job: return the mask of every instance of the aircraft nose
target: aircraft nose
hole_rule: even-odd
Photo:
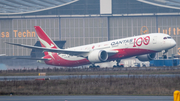
[[[174,39],[172,39],[171,44],[172,47],[175,47],[176,45],[176,43]]]

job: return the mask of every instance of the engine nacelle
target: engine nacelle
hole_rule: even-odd
[[[108,59],[108,55],[106,51],[102,50],[95,50],[91,52],[90,52],[88,56],[88,60],[92,63],[104,62],[105,61]]]
[[[141,61],[149,61],[154,59],[156,55],[156,53],[153,53],[151,54],[140,55],[136,57]]]

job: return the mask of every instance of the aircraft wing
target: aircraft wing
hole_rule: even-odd
[[[34,60],[45,60],[43,61],[47,60],[51,60],[51,58],[38,58],[26,57],[18,57],[6,56],[8,57],[3,57],[3,59],[21,59]],[[1,55],[1,54],[0,53],[0,55]]]
[[[45,51],[59,53],[64,54],[75,55],[73,56],[87,57],[88,55],[91,51],[84,51],[86,50],[80,51],[71,50],[63,49],[59,49],[47,48],[35,46],[21,44],[13,43],[5,42],[5,43],[17,46],[28,48],[33,49],[37,49]],[[105,51],[107,52],[109,56],[116,54],[118,51]]]

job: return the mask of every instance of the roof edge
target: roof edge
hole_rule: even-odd
[[[144,0],[138,0],[136,1],[142,2],[148,4],[150,4],[156,6],[167,8],[176,9],[180,10],[180,7],[167,6],[167,5],[158,4]]]
[[[43,9],[32,11],[27,12],[13,13],[0,13],[0,15],[9,15],[22,14],[33,13],[43,11],[52,9],[56,8],[70,4],[76,2],[80,0],[75,0],[61,5],[56,6]]]

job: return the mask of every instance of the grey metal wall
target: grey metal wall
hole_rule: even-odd
[[[154,17],[111,17],[110,20],[110,34],[109,32],[110,36],[110,40],[122,38],[128,37],[136,35],[146,34],[148,33],[152,33],[156,32],[156,18]]]
[[[42,27],[50,37],[54,40],[59,40],[59,20],[58,18],[54,18],[52,19],[20,19],[4,20],[0,20],[0,54],[6,54],[10,56],[25,56],[30,55],[30,53],[31,49],[24,48],[16,46],[14,46],[3,43],[4,41],[8,42],[19,43],[31,45],[34,45],[38,39],[35,31],[34,26],[36,26],[37,25]]]
[[[66,40],[65,48],[94,43],[99,42],[116,39],[121,38],[129,37],[131,36],[144,34],[157,32],[166,33],[170,35],[176,40],[177,44],[177,46],[169,51],[168,54],[169,58],[173,54],[180,54],[180,16],[157,16],[155,17],[90,17],[65,18],[52,18],[20,19],[16,19],[0,20],[0,54],[6,54],[10,56],[20,56],[29,55],[31,50],[14,46],[9,45],[2,43],[5,41],[10,42],[27,44],[32,45],[38,40],[37,35],[33,36],[32,33],[34,34],[35,31],[34,28],[35,25],[40,25],[53,40]],[[32,36],[27,36],[27,35],[30,31]],[[159,52],[158,57],[160,57],[163,55]]]
[[[13,36],[11,35],[12,33],[12,20],[11,19],[9,20],[0,20],[0,54],[5,54],[12,55],[12,46],[7,45],[3,42],[7,42],[6,41],[8,42],[11,41]]]
[[[95,18],[61,18],[61,40],[66,40],[65,48],[72,47],[82,45],[93,43],[105,41],[109,40],[108,39],[108,22],[107,17],[99,17]]]

